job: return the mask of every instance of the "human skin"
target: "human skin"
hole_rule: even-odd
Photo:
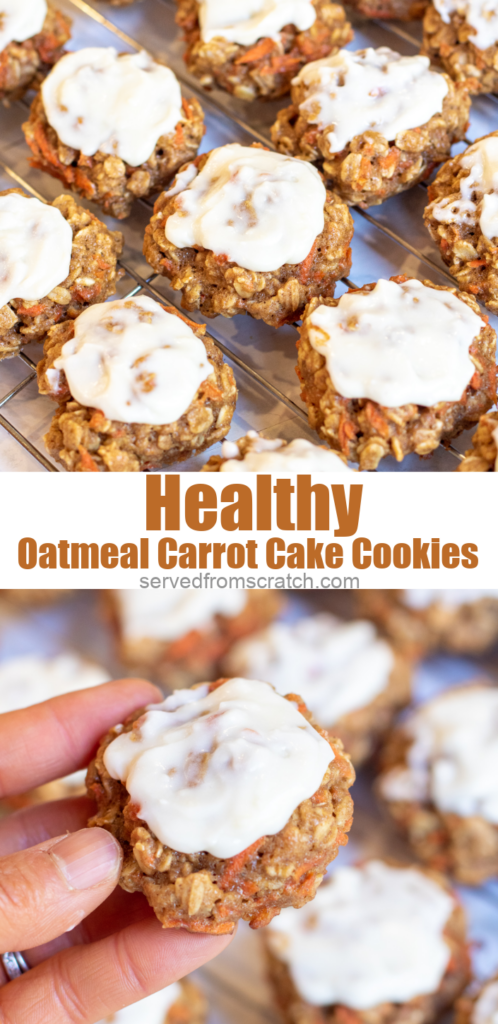
[[[232,937],[194,934],[179,930],[164,931],[141,894],[128,894],[117,887],[122,857],[121,849],[107,830],[84,828],[95,805],[85,796],[29,807],[0,821],[0,952],[21,950],[31,970],[11,983],[0,966],[0,1022],[11,1024],[91,1024],[185,976],[222,951]],[[27,709],[0,715],[0,800],[17,795],[86,766],[95,753],[100,738],[112,726],[143,705],[163,699],[161,693],[149,682],[127,679],[60,697]]]

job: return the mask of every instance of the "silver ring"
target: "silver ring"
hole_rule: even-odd
[[[19,977],[30,969],[23,956],[20,952],[6,952],[1,957],[2,964],[9,980],[13,980]]]

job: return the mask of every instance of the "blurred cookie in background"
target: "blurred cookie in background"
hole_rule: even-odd
[[[372,619],[394,642],[408,651],[422,656],[436,648],[459,654],[481,654],[498,642],[498,590],[458,589],[440,589],[376,590],[369,589],[358,592],[358,607],[361,613]]]

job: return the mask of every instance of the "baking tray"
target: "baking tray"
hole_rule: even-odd
[[[57,6],[74,20],[70,49],[91,45],[112,45],[124,52],[143,47],[175,70],[186,96],[197,95],[204,107],[207,130],[200,151],[236,141],[246,145],[254,141],[269,143],[269,130],[278,110],[289,100],[245,103],[218,89],[206,94],[188,72],[182,59],[183,47],[174,19],[174,0],[144,0],[124,9],[97,0],[55,0]],[[239,397],[229,436],[235,439],[251,428],[289,440],[300,435],[317,442],[317,435],[310,430],[295,371],[297,330],[291,325],[276,330],[246,315],[229,320],[219,317],[208,322],[208,329],[223,351],[236,376]],[[351,282],[358,286],[381,277],[402,273],[441,284],[454,284],[421,220],[426,200],[426,186],[420,185],[367,211],[352,210],[355,226]],[[47,454],[42,440],[53,414],[54,404],[37,392],[35,369],[42,347],[31,343],[20,355],[0,363],[0,470],[55,471],[61,469]],[[50,200],[63,191],[61,183],[29,165],[29,152],[21,130],[29,108],[30,97],[0,111],[0,190],[19,185],[41,198]],[[130,218],[121,223],[104,216],[105,222],[124,231],[125,248],[121,264],[126,273],[119,285],[120,297],[145,290],[154,297],[179,307],[180,293],[173,292],[165,278],[154,275],[142,255],[142,240],[153,202],[139,200]],[[347,11],[356,35],[349,48],[386,45],[408,55],[419,52],[420,23],[383,23],[358,17],[354,12]],[[447,448],[441,445],[429,459],[410,454],[400,465],[392,456],[381,461],[379,472],[455,471],[462,452],[470,446],[471,431],[462,434]],[[473,100],[468,142],[498,127],[498,98],[480,97]],[[220,449],[216,445],[206,454],[197,456],[170,469],[199,470],[211,453]],[[338,282],[337,297],[348,287],[348,281]],[[490,323],[497,328],[496,317],[490,316]]]
[[[102,663],[115,678],[128,674],[117,661],[110,631],[104,625],[97,592],[81,591],[58,605],[0,616],[0,661],[21,654],[55,654],[64,650],[75,650]],[[279,1019],[273,1008],[271,995],[266,976],[260,935],[242,923],[232,944],[216,959],[192,975],[209,998],[209,1024],[279,1024]],[[383,815],[372,793],[373,771],[365,769],[360,772],[352,791],[355,807],[354,821],[348,845],[341,850],[331,869],[370,856],[387,856],[409,862],[413,859],[391,822]],[[477,978],[484,981],[498,970],[498,880],[476,888],[459,886],[458,891],[467,913],[474,971]],[[422,702],[449,686],[480,676],[487,676],[498,683],[498,654],[496,650],[491,657],[479,661],[441,655],[420,663],[415,676],[415,702]],[[310,595],[304,597],[289,596],[283,618],[292,621],[306,613],[325,608],[339,612],[344,610],[344,602],[339,595]]]

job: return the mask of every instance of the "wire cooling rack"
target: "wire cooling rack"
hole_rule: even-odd
[[[269,131],[279,109],[289,100],[245,103],[218,89],[206,94],[186,69],[182,58],[183,46],[174,20],[175,4],[170,0],[142,0],[131,7],[117,8],[98,0],[53,0],[74,21],[70,49],[91,45],[112,45],[122,52],[145,47],[154,57],[167,63],[176,72],[186,96],[197,95],[205,111],[206,133],[200,151],[236,141],[247,145],[256,140],[270,146]],[[229,437],[236,438],[250,429],[262,430],[267,437],[280,436],[288,440],[300,435],[316,441],[318,436],[310,430],[295,371],[297,330],[291,325],[276,330],[246,315],[229,320],[219,317],[208,322],[208,330],[234,371],[240,394]],[[441,284],[454,283],[423,225],[422,214],[427,201],[426,186],[420,185],[369,210],[352,209],[355,224],[351,278],[338,282],[337,297],[350,287],[400,273]],[[0,470],[58,471],[58,466],[45,452],[43,437],[55,410],[52,401],[37,394],[36,364],[41,355],[41,346],[33,343],[14,358],[0,362]],[[29,152],[21,130],[29,109],[29,98],[0,111],[0,190],[18,185],[47,202],[64,191],[60,182],[29,166]],[[138,200],[129,219],[120,223],[94,210],[113,228],[119,227],[125,235],[125,249],[119,266],[125,271],[117,292],[121,298],[144,292],[180,308],[180,294],[172,291],[166,279],[154,274],[142,256],[143,235],[154,203]],[[408,56],[419,51],[421,23],[400,24],[363,19],[351,12],[347,13],[356,33],[348,48],[387,45]],[[454,471],[463,451],[470,446],[471,432],[464,433],[448,447],[440,446],[428,460],[411,454],[400,465],[390,456],[380,463],[380,471]],[[498,98],[480,97],[473,99],[468,142],[498,127]],[[178,465],[183,470],[198,470],[208,456],[203,454]],[[490,323],[497,328],[496,318],[490,316]]]

